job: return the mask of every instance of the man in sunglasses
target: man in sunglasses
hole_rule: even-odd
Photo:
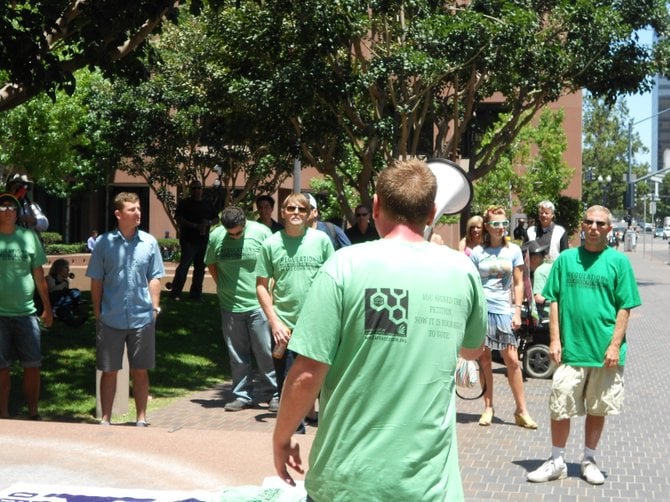
[[[604,477],[595,460],[596,451],[604,425],[606,416],[621,414],[624,394],[623,370],[627,351],[626,331],[631,309],[640,305],[641,301],[631,264],[625,255],[609,247],[607,237],[611,229],[611,213],[607,208],[595,205],[587,210],[582,225],[584,245],[562,252],[554,263],[542,293],[550,307],[550,357],[559,366],[554,373],[549,403],[551,422],[552,457],[526,477],[531,482],[543,482],[566,478],[568,470],[564,458],[572,417],[585,415],[585,446],[581,466],[581,476],[590,484],[599,485],[604,483]]]
[[[369,208],[361,204],[354,209],[355,221],[354,225],[346,230],[345,233],[353,245],[354,244],[379,239],[379,236],[371,220],[371,216]]]
[[[563,226],[554,223],[555,211],[555,206],[551,201],[545,200],[538,203],[538,219],[535,226],[530,226],[527,230],[528,241],[537,240],[540,245],[549,245],[549,261],[554,261],[562,251],[566,250],[569,246],[567,232]]]
[[[34,293],[36,289],[43,304],[42,320],[46,327],[51,326],[53,318],[43,268],[47,260],[41,243],[35,232],[17,225],[20,202],[11,193],[0,194],[0,418],[9,418],[10,368],[13,360],[18,357],[23,367],[23,390],[28,406],[28,418],[39,419],[38,405],[40,388],[40,374],[41,358],[40,331],[34,301]]]
[[[321,391],[319,427],[311,449],[305,487],[312,500],[463,500],[463,496],[456,444],[454,376],[459,349],[464,357],[472,360],[482,353],[481,345],[486,329],[486,303],[478,272],[466,254],[424,241],[423,232],[436,213],[437,180],[424,161],[416,159],[400,162],[378,174],[372,212],[382,239],[340,249],[318,272],[302,311],[288,348],[299,354],[287,377],[273,438],[275,469],[283,481],[294,484],[287,467],[303,473],[299,447],[290,435]]]
[[[244,211],[240,208],[231,206],[224,209],[221,215],[222,226],[216,228],[210,233],[205,262],[216,284],[221,314],[223,336],[228,350],[231,367],[234,400],[226,403],[224,410],[233,412],[254,406],[256,402],[267,401],[269,411],[276,412],[278,408],[278,397],[275,373],[271,352],[270,333],[267,318],[260,306],[256,292],[256,282],[255,267],[262,244],[272,234],[272,230],[262,223],[247,220]],[[256,360],[260,381],[258,388],[254,389],[252,374],[252,356]]]
[[[299,193],[292,193],[282,203],[282,216],[285,227],[264,241],[256,265],[256,290],[260,304],[268,319],[273,339],[273,346],[280,349],[285,348],[290,338],[314,277],[325,261],[335,252],[330,239],[325,233],[309,227],[310,204],[306,195]],[[280,395],[285,375],[293,361],[294,354],[288,350],[281,354],[279,350],[273,353],[274,357],[278,391]],[[299,429],[304,429],[304,423]],[[269,288],[272,280],[273,286]]]

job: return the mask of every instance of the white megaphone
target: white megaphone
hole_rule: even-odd
[[[434,226],[442,215],[451,215],[459,213],[470,203],[473,194],[472,185],[465,172],[459,165],[447,159],[438,158],[428,159],[427,164],[437,179],[437,191],[435,199],[436,209],[436,213],[434,218],[430,225],[425,228],[424,236],[427,240],[432,232]]]

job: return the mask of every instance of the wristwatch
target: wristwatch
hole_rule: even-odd
[[[154,307],[153,310],[157,315],[160,314],[162,309],[159,307]]]

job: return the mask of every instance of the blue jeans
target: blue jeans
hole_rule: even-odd
[[[256,403],[278,396],[274,366],[271,354],[271,335],[267,318],[260,307],[252,311],[239,313],[231,312],[221,309],[222,331],[229,355],[233,384],[233,393],[236,399],[240,399],[246,402],[254,402],[251,357],[255,357],[260,378],[260,387],[256,396]]]
[[[207,245],[207,241],[195,243],[184,241],[180,241],[180,248],[181,256],[180,261],[175,273],[171,291],[171,296],[176,297],[181,294],[186,281],[189,268],[193,264],[193,273],[190,290],[190,298],[200,298],[202,294],[202,290],[205,272],[205,265],[204,261]]]

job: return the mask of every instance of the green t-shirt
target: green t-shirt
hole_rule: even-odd
[[[285,325],[290,328],[294,327],[308,291],[314,277],[323,264],[334,252],[333,246],[328,236],[324,233],[308,227],[301,237],[291,237],[287,235],[285,230],[278,231],[264,241],[256,266],[256,277],[272,278],[274,282],[272,289],[274,310]]]
[[[541,294],[546,283],[553,263],[544,262],[535,269],[533,276],[533,280],[532,291],[533,295],[537,294]],[[549,306],[550,302],[546,301],[540,313],[540,319],[547,320],[549,319]]]
[[[32,270],[46,264],[47,260],[42,246],[37,235],[34,231],[17,226],[15,231],[12,235],[0,234],[0,316],[13,317],[24,317],[34,314],[36,310],[33,299],[35,287]]]
[[[243,237],[238,240],[228,236],[226,229],[222,226],[217,227],[210,233],[205,260],[207,266],[215,264],[218,272],[217,283],[217,291],[220,307],[230,312],[247,312],[260,308],[256,292],[256,281],[255,266],[263,241],[273,234],[265,225],[252,221],[246,221]]]
[[[306,485],[308,493],[316,500],[382,500],[415,501],[463,499],[456,444],[454,374],[460,347],[475,348],[481,345],[486,329],[487,317],[486,302],[478,272],[465,254],[427,242],[413,243],[381,239],[340,249],[317,274],[288,347],[302,355],[331,366],[321,389],[319,427],[310,455]]]
[[[617,313],[622,309],[630,309],[640,305],[641,301],[632,268],[628,259],[625,255],[607,246],[601,253],[588,252],[583,246],[563,251],[553,264],[548,280],[542,292],[547,301],[558,302],[560,335],[562,347],[562,363],[573,366],[603,367],[606,350],[613,336]],[[627,349],[625,336],[620,349],[620,365],[624,366]]]

